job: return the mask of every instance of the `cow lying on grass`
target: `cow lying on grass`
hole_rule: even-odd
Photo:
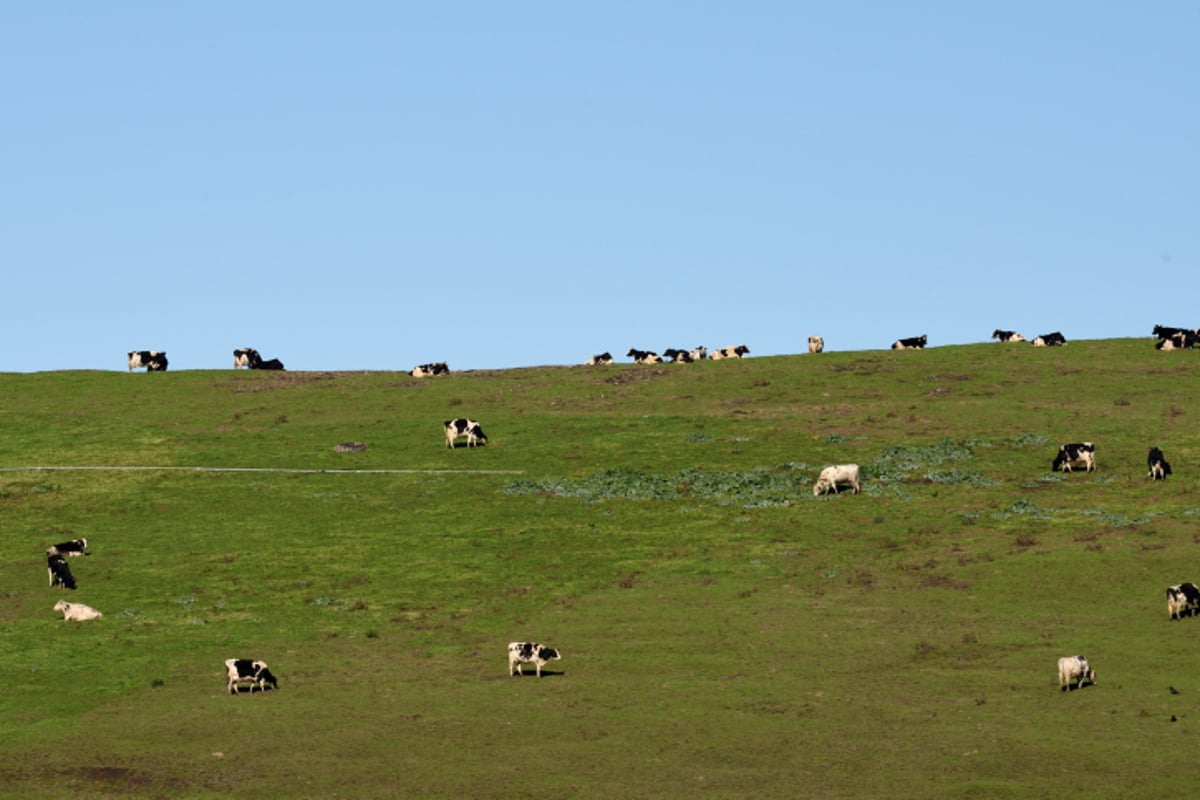
[[[67,602],[63,600],[59,600],[52,609],[64,614],[64,621],[83,621],[100,618],[103,616],[101,612],[85,604]]]

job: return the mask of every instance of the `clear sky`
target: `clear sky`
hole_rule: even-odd
[[[0,256],[5,274],[0,371],[125,368],[127,350],[166,350],[173,369],[231,369],[233,348],[250,346],[294,369],[407,369],[442,360],[454,370],[579,363],[599,353],[747,344],[753,356],[804,352],[809,333],[823,334],[827,351],[887,348],[896,338],[927,334],[930,346],[986,341],[997,326],[1033,335],[1059,330],[1069,339],[1147,336],[1154,324],[1200,325],[1200,1],[1150,3],[740,0],[736,2],[309,2],[112,2],[10,2],[0,7],[3,143],[0,153]]]

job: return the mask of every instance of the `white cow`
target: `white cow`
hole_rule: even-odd
[[[824,346],[823,337],[815,334],[808,337],[808,352],[814,354],[823,352]]]
[[[1058,667],[1060,686],[1060,690],[1067,691],[1071,689],[1071,682],[1075,683],[1075,688],[1081,688],[1085,680],[1090,684],[1095,685],[1095,672],[1090,666],[1086,657],[1082,656],[1061,657],[1058,661]]]
[[[64,621],[83,621],[101,618],[103,615],[97,610],[84,604],[67,602],[68,601],[60,600],[54,605],[53,610],[62,612],[64,616]]]
[[[822,470],[816,483],[813,488],[813,495],[817,496],[832,490],[836,495],[838,484],[849,484],[853,489],[853,493],[857,494],[860,490],[859,468],[858,464],[844,464],[826,467]]]

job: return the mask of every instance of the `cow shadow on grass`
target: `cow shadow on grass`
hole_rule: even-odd
[[[543,668],[541,672],[541,678],[556,677],[563,677],[565,674],[565,670],[558,670],[556,671]],[[538,677],[535,673],[529,672],[522,674],[516,673],[511,676],[513,678],[529,678],[538,679]]]
[[[230,693],[239,695],[244,694],[258,694],[273,693],[279,691],[278,688],[274,688],[269,686],[264,688],[260,688],[256,686],[250,686],[241,685],[234,687],[234,691]]]

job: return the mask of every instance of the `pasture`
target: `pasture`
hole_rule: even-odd
[[[1161,795],[1189,784],[1196,771],[1187,754],[1200,729],[1200,619],[1167,620],[1164,587],[1200,577],[1200,433],[1191,400],[1200,353],[1158,353],[1149,338],[1073,342],[1062,348],[991,344],[670,364],[473,371],[417,380],[401,372],[57,372],[0,375],[0,797],[627,798],[1030,798],[1068,793],[1092,799]],[[278,692],[227,694],[223,659],[263,658],[280,681]],[[539,640],[563,651],[540,678],[507,676],[506,643]],[[75,536],[89,539],[91,555],[69,559],[78,590],[48,589],[44,549]],[[851,462],[862,466],[863,493],[813,497],[811,487],[823,465]],[[1098,471],[1060,475],[1049,470],[1060,442],[1094,441]],[[1095,687],[1059,692],[1056,659],[1083,653],[1098,673]],[[481,421],[488,446],[446,449],[441,423],[460,416]],[[104,619],[70,624],[51,608],[60,598],[97,607]],[[1147,480],[1145,458],[1151,445],[1161,446],[1176,472],[1165,483]],[[362,452],[334,452],[339,442],[365,442]]]

